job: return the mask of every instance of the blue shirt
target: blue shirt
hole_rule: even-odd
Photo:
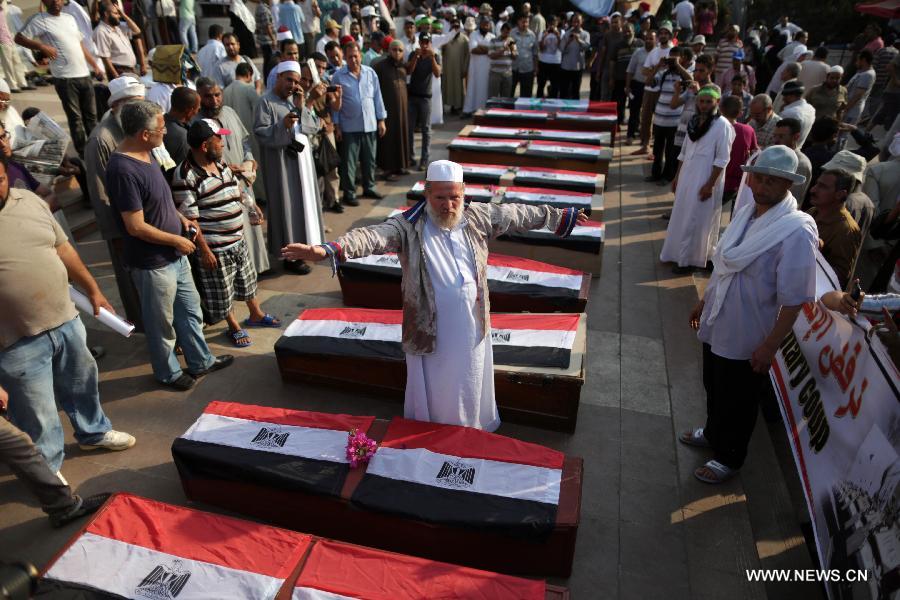
[[[302,27],[304,20],[302,9],[293,2],[281,3],[278,8],[279,12],[278,17],[279,24],[288,28],[292,34],[294,40],[299,44],[304,43],[304,37]]]
[[[387,117],[382,97],[378,78],[374,70],[370,67],[362,65],[359,80],[349,72],[347,66],[343,66],[335,72],[332,78],[332,84],[342,86],[342,102],[341,111],[332,113],[333,123],[339,126],[343,132],[376,132],[378,120],[383,120]]]

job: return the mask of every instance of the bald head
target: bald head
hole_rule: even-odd
[[[766,93],[755,95],[751,100],[749,110],[751,119],[760,124],[762,124],[769,120],[773,112],[773,103],[771,97]]]

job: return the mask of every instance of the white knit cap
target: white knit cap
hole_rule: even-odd
[[[843,75],[844,71],[843,67],[840,65],[835,65],[830,67],[828,71],[829,74],[833,73],[837,73],[838,74]]]
[[[438,160],[430,163],[427,170],[426,181],[433,182],[463,182],[463,170],[460,164],[447,160]]]
[[[277,69],[278,73],[290,72],[301,73],[301,67],[298,61],[285,61],[278,64]]]
[[[294,39],[291,31],[287,30],[285,31],[281,31],[277,33],[276,38],[277,36],[277,41],[282,41],[288,39]]]

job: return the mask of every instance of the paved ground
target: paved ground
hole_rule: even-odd
[[[798,525],[801,518],[796,493],[788,488],[779,465],[792,465],[784,450],[782,425],[758,426],[749,463],[738,479],[716,489],[696,482],[691,474],[703,455],[675,443],[676,432],[703,422],[705,404],[700,375],[700,346],[687,325],[687,316],[696,301],[702,278],[674,276],[657,261],[666,223],[659,218],[672,202],[667,189],[643,183],[648,161],[626,155],[631,148],[618,149],[607,185],[605,220],[608,225],[602,276],[594,278],[588,309],[589,323],[587,375],[576,434],[569,435],[504,424],[499,433],[551,446],[586,459],[582,517],[573,576],[566,582],[575,598],[819,598],[816,585],[790,586],[747,582],[744,569],[762,567],[811,568],[812,562]],[[232,368],[205,378],[188,394],[159,389],[152,379],[142,335],[125,341],[86,317],[91,344],[104,344],[109,354],[100,362],[102,402],[115,427],[136,434],[138,446],[121,454],[84,453],[75,446],[66,417],[68,446],[63,472],[73,486],[88,494],[105,490],[127,491],[176,504],[187,504],[171,460],[170,443],[194,421],[209,400],[219,399],[278,406],[389,417],[402,412],[400,404],[371,396],[281,382],[272,350],[277,331],[254,332],[254,346],[239,352],[226,345],[222,325],[207,329],[207,338],[216,353],[232,352],[239,357]],[[7,470],[0,470],[0,559],[26,559],[42,566],[77,528],[51,530],[39,510]],[[279,275],[260,282],[265,309],[290,320],[304,306],[340,305],[339,286],[326,266],[317,266],[309,277]],[[114,304],[119,300],[103,242],[91,237],[79,246],[84,258]],[[335,232],[373,221],[365,217],[375,204],[365,199],[362,206],[325,219]],[[16,106],[41,105],[61,119],[55,96],[46,90],[16,97]],[[452,119],[435,134],[433,158],[446,157],[446,144],[465,122]],[[380,204],[399,206],[414,176],[381,189],[391,195]]]

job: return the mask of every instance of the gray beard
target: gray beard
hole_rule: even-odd
[[[462,217],[462,210],[455,214],[446,215],[442,215],[436,212],[426,200],[426,205],[425,207],[427,216],[436,224],[441,228],[448,229],[453,229],[460,221]]]

